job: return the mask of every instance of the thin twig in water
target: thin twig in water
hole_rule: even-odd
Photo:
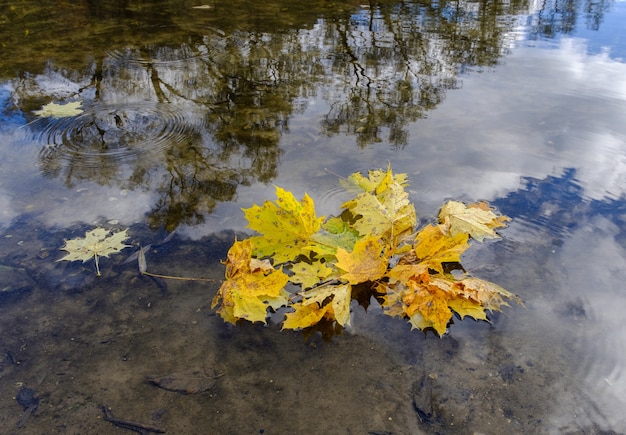
[[[158,427],[147,424],[125,420],[120,419],[113,417],[113,416],[106,405],[103,405],[102,408],[104,415],[103,419],[119,427],[133,431],[141,434],[158,433],[165,433],[165,430]]]

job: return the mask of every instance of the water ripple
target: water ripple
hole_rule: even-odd
[[[29,124],[30,129],[34,132],[36,140],[46,145],[42,150],[43,158],[60,155],[74,162],[78,159],[83,166],[102,165],[103,159],[111,163],[130,160],[147,153],[159,153],[174,143],[182,141],[189,133],[189,126],[182,112],[168,105],[132,105],[120,107],[98,107],[75,117],[52,119],[39,119]]]
[[[153,66],[162,66],[170,68],[178,67],[180,68],[185,67],[188,63],[205,58],[207,54],[200,48],[193,48],[184,44],[177,47],[149,47],[141,49],[114,50],[108,53],[109,60],[116,64],[137,65],[144,66],[148,65]]]

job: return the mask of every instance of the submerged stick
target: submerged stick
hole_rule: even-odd
[[[104,415],[103,419],[119,427],[133,431],[141,434],[158,433],[165,433],[165,430],[158,427],[147,424],[125,420],[119,419],[114,417],[106,405],[103,405],[102,408]]]
[[[137,254],[137,258],[139,271],[142,275],[146,275],[152,277],[168,279],[188,281],[216,282],[220,282],[222,280],[204,278],[182,277],[151,273],[147,271],[147,263],[144,252],[148,248],[140,248]]]

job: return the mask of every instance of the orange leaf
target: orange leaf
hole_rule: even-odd
[[[447,262],[460,262],[462,254],[469,248],[468,239],[468,234],[464,233],[460,233],[453,235],[449,233],[444,233],[439,225],[428,225],[418,232],[416,237],[414,251],[418,261],[432,269],[442,274],[444,273],[442,263]]]
[[[352,252],[348,252],[342,248],[338,248],[336,255],[337,261],[334,266],[347,272],[340,277],[352,284],[356,284],[381,278],[387,270],[388,263],[386,258],[382,255],[384,248],[376,236],[369,236],[357,241]]]

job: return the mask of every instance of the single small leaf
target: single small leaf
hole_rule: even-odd
[[[137,260],[138,258],[138,267],[141,274],[144,274],[147,270],[147,263],[144,251],[144,247],[139,249]]]
[[[165,390],[186,394],[196,394],[211,390],[215,387],[217,381],[217,377],[208,375],[201,369],[195,369],[191,368],[181,372],[175,372],[162,376],[146,375],[146,381],[156,386]]]
[[[82,102],[78,101],[74,102],[70,102],[65,104],[59,104],[52,102],[47,104],[43,106],[41,110],[36,111],[32,112],[39,117],[46,117],[59,118],[76,116],[81,114],[84,112],[81,108]]]
[[[331,303],[334,314],[335,320],[342,326],[349,324],[350,320],[351,285],[347,284],[335,286],[334,295],[333,299]]]
[[[98,256],[107,257],[112,254],[118,253],[123,249],[130,246],[123,243],[124,240],[128,238],[127,230],[120,231],[111,235],[109,230],[102,228],[98,228],[86,232],[85,238],[77,238],[65,241],[65,246],[59,249],[69,252],[65,256],[57,261],[81,261],[85,262],[93,258],[95,262],[98,276],[100,275],[98,263]]]

